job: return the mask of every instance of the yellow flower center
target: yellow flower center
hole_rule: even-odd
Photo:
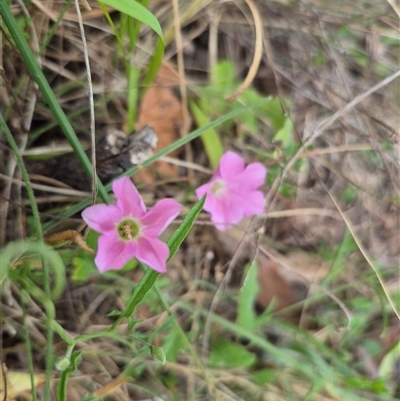
[[[118,223],[117,228],[118,233],[121,239],[125,241],[132,241],[136,239],[139,235],[140,233],[140,225],[136,221],[129,219],[124,219]]]
[[[211,188],[211,193],[214,195],[218,197],[220,197],[224,195],[226,191],[226,186],[225,182],[221,180],[218,180],[214,182]]]

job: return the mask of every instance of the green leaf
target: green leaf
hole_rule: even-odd
[[[279,129],[277,133],[275,134],[274,139],[276,141],[281,141],[284,148],[290,148],[293,143],[292,133],[293,129],[292,121],[288,118],[286,118],[284,122],[284,123],[283,127]]]
[[[162,30],[160,25],[156,17],[145,7],[139,3],[134,0],[103,0],[100,2],[106,4],[123,13],[132,17],[148,26],[162,39],[163,37]]]
[[[271,382],[275,379],[276,375],[275,370],[266,368],[254,372],[252,373],[253,379],[253,380],[256,384],[261,385],[261,386]]]
[[[249,367],[255,363],[256,359],[256,355],[246,349],[243,345],[235,343],[225,338],[221,338],[214,342],[212,346],[212,350],[209,356],[209,362],[211,365],[215,365],[223,367],[235,368],[244,367]]]
[[[240,291],[238,299],[238,309],[237,324],[250,330],[254,329],[256,322],[256,317],[254,309],[256,298],[259,292],[258,277],[258,268],[256,263],[252,263],[248,269],[246,275],[245,279]]]
[[[396,345],[385,355],[380,364],[379,369],[379,376],[382,377],[389,377],[394,376],[394,373],[396,361],[398,361],[400,357],[400,341],[398,341]]]
[[[273,98],[269,97],[267,102],[264,103],[253,110],[253,113],[258,116],[262,116],[262,118],[266,118],[271,121],[272,126],[275,130],[279,130],[284,126],[286,118],[284,115],[280,101],[279,97]],[[242,100],[242,104],[251,104],[258,101],[263,97],[251,87],[243,93],[239,99]],[[284,102],[287,103],[287,101]]]
[[[179,227],[172,235],[167,242],[170,250],[170,254],[168,260],[169,262],[175,254],[181,244],[188,234],[194,223],[198,215],[201,211],[205,203],[206,195],[204,195],[195,205],[189,212]]]
[[[105,315],[108,317],[119,317],[121,315],[121,311],[120,311],[116,309],[113,310]]]
[[[201,137],[201,139],[211,166],[215,170],[219,163],[220,159],[224,152],[223,146],[219,136],[215,129],[209,128]],[[203,112],[194,102],[190,102],[189,105],[194,118],[198,127],[204,127],[210,123],[209,119]]]
[[[212,88],[218,92],[220,97],[224,97],[232,92],[236,84],[235,74],[235,70],[234,66],[232,62],[228,60],[220,60],[215,66],[212,72],[212,76],[211,80],[212,84]]]
[[[168,361],[176,361],[178,354],[180,349],[186,349],[185,344],[181,338],[181,334],[174,325],[171,325],[163,341],[163,348],[165,352]]]
[[[166,360],[166,356],[164,351],[163,348],[152,345],[150,347],[150,351],[153,358],[158,361],[162,363],[160,364],[164,364]]]
[[[72,262],[74,269],[71,277],[73,281],[82,283],[87,281],[92,275],[96,273],[97,270],[93,259],[93,255],[88,255],[84,258],[77,256],[73,258]]]
[[[159,38],[157,42],[157,43],[153,57],[150,61],[147,73],[144,79],[143,84],[144,88],[147,88],[153,81],[156,76],[163,59],[164,55],[164,43],[162,38]]]

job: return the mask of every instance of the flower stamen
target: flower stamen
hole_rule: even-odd
[[[126,235],[129,240],[132,240],[133,238],[131,233],[131,229],[128,225],[124,225],[123,227],[123,231],[125,235]]]
[[[128,219],[123,219],[117,226],[117,230],[121,239],[124,241],[133,241],[140,237],[141,233],[141,228],[140,223],[134,220]]]
[[[224,195],[226,191],[226,185],[222,180],[218,180],[214,182],[211,188],[211,193],[217,197],[220,197]]]

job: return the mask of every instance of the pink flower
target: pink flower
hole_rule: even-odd
[[[165,272],[167,259],[169,255],[169,248],[158,237],[180,212],[182,207],[178,202],[172,199],[165,199],[160,201],[148,211],[139,193],[136,188],[128,177],[123,177],[113,182],[112,187],[117,200],[116,205],[107,205],[101,204],[88,207],[82,213],[83,219],[90,228],[102,234],[98,241],[98,250],[94,261],[101,273],[113,269],[120,269],[132,258],[136,258],[158,272]]]
[[[246,168],[244,159],[234,152],[228,151],[222,157],[219,165],[210,182],[199,187],[196,191],[196,195],[199,199],[207,192],[207,197],[205,202],[204,209],[211,213],[211,220],[219,230],[226,230],[230,226],[237,223],[245,216],[252,216],[263,212],[265,202],[265,198],[262,192],[257,190],[264,182],[266,175],[266,168],[260,163],[250,163]]]

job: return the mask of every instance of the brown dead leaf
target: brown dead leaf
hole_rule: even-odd
[[[71,230],[67,230],[53,234],[45,238],[45,242],[50,245],[58,245],[64,242],[69,241],[73,241],[81,248],[85,251],[94,255],[95,251],[89,247],[81,234],[77,231],[69,229]]]
[[[167,87],[177,87],[179,84],[179,76],[177,71],[174,65],[168,61],[164,61],[161,67],[155,80],[155,83],[160,86]]]
[[[148,89],[141,102],[136,129],[140,129],[147,125],[152,126],[158,136],[158,145],[154,152],[157,152],[178,140],[180,136],[180,131],[184,123],[184,111],[183,106],[175,95],[173,94],[172,87],[177,84],[177,75],[171,67],[164,65],[160,70],[155,85]],[[151,168],[145,168],[135,175],[134,179],[135,183],[152,183],[155,179],[155,173],[163,177],[177,177],[179,172],[178,166],[161,161],[158,161],[152,164]],[[178,156],[180,149],[170,153],[169,156],[174,157]]]
[[[257,304],[262,309],[266,309],[272,301],[276,302],[276,310],[280,311],[293,305],[300,301],[300,300],[292,287],[279,273],[277,263],[271,259],[263,258],[259,262],[259,281],[260,291],[257,298]],[[284,316],[291,319],[299,317],[298,310],[297,313],[293,312]]]

